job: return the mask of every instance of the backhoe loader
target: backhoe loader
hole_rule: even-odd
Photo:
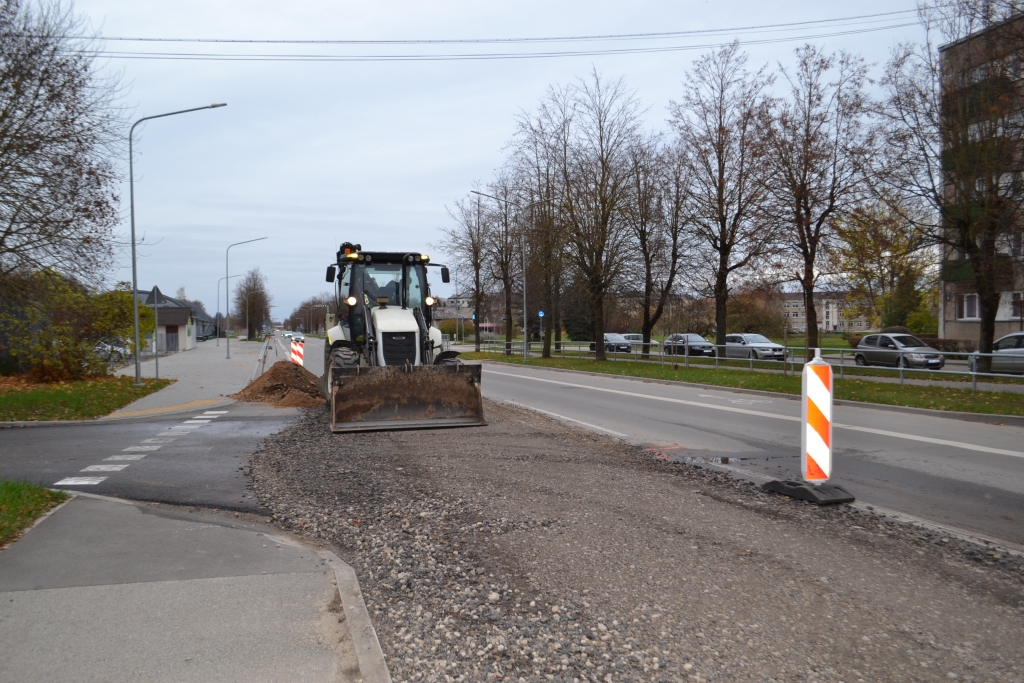
[[[484,425],[480,364],[463,364],[457,351],[443,351],[441,331],[433,325],[432,309],[436,301],[431,294],[427,276],[427,267],[439,267],[443,283],[450,282],[447,266],[431,263],[428,255],[417,253],[363,251],[360,244],[342,243],[335,260],[327,269],[327,281],[335,284],[336,310],[328,314],[323,375],[320,388],[330,405],[332,432],[367,431]]]

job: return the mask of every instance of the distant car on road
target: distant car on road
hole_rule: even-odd
[[[998,339],[993,345],[993,354],[991,364],[991,373],[1024,374],[1024,332],[1016,332]],[[972,355],[968,362],[970,371],[974,372],[980,357],[976,355]]]
[[[632,346],[629,341],[625,339],[623,335],[615,333],[604,333],[603,339],[606,352],[631,352]],[[593,341],[590,345],[590,351],[596,351],[596,345]]]
[[[772,341],[763,335],[750,333],[726,335],[726,358],[739,358],[759,360],[776,360],[781,361],[785,359],[785,347]]]
[[[631,333],[622,335],[623,338],[630,342],[635,346],[639,346],[642,347],[643,341],[643,335],[641,334]],[[653,339],[648,343],[652,347],[659,346],[659,342]]]
[[[687,349],[690,356],[714,356],[715,354],[713,345],[700,335],[690,333],[684,334],[681,333],[669,335],[666,339],[665,344],[665,353],[672,355],[687,355]]]
[[[944,357],[936,350],[911,334],[892,333],[890,334],[876,334],[865,336],[857,346],[855,358],[856,364],[861,366],[880,365],[911,368],[942,369],[945,363]]]

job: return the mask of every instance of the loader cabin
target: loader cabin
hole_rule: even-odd
[[[364,306],[368,309],[379,307],[419,308],[428,327],[432,320],[431,308],[436,301],[430,294],[426,268],[429,264],[429,255],[416,253],[378,252],[363,252],[360,245],[344,243],[337,253],[337,263],[328,267],[326,281],[336,283],[339,320],[348,323],[355,341],[362,341],[364,327],[362,310]],[[448,268],[440,265],[442,281],[446,283],[450,281]]]

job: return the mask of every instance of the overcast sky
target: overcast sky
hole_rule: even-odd
[[[275,300],[274,319],[285,318],[302,299],[329,289],[322,276],[340,241],[360,242],[367,249],[420,250],[441,257],[430,245],[440,239],[439,227],[450,224],[445,208],[499,167],[517,112],[534,107],[550,85],[569,82],[594,68],[609,78],[623,77],[645,103],[650,128],[664,129],[668,102],[680,96],[682,75],[704,48],[640,54],[594,55],[533,59],[450,61],[218,61],[105,59],[105,68],[121,72],[125,102],[135,118],[217,102],[229,106],[145,123],[136,131],[136,227],[148,244],[140,249],[139,288],[156,286],[172,295],[180,285],[214,312],[217,280],[224,275],[224,249],[230,243],[265,235],[269,240],[232,248],[231,275],[260,266]],[[710,30],[818,20],[914,9],[914,0],[863,0],[857,3],[756,0],[629,2],[526,0],[518,2],[332,2],[309,0],[179,0],[173,3],[132,0],[78,0],[76,8],[104,37],[159,38],[367,40],[529,38]],[[791,62],[792,50],[805,40],[752,44],[765,39],[786,39],[913,22],[910,15],[849,23],[659,39],[519,44],[371,45],[301,45],[105,42],[106,51],[218,54],[364,55],[497,53],[716,45],[737,38],[748,44],[753,64]],[[817,38],[811,42],[861,53],[879,71],[894,43],[920,39],[920,28],[907,26],[879,31]],[[127,252],[112,273],[112,280],[131,280]],[[123,186],[123,235],[128,236],[128,182]]]

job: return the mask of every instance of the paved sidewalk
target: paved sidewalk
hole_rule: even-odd
[[[160,391],[138,400],[100,419],[132,417],[206,408],[231,402],[228,397],[246,386],[255,368],[256,360],[263,346],[262,342],[231,341],[231,358],[227,360],[224,339],[219,346],[213,341],[201,342],[195,349],[159,358],[159,377],[176,379],[175,383]],[[142,377],[154,377],[155,364],[152,359],[142,363]],[[134,363],[118,371],[120,375],[134,376]],[[284,356],[275,356],[273,343],[267,362],[268,367]]]
[[[0,555],[0,681],[149,681],[154,682],[259,681],[289,683],[354,681],[360,679],[358,661],[337,592],[332,564],[310,549],[292,544],[277,531],[232,515],[79,496],[60,508]]]

